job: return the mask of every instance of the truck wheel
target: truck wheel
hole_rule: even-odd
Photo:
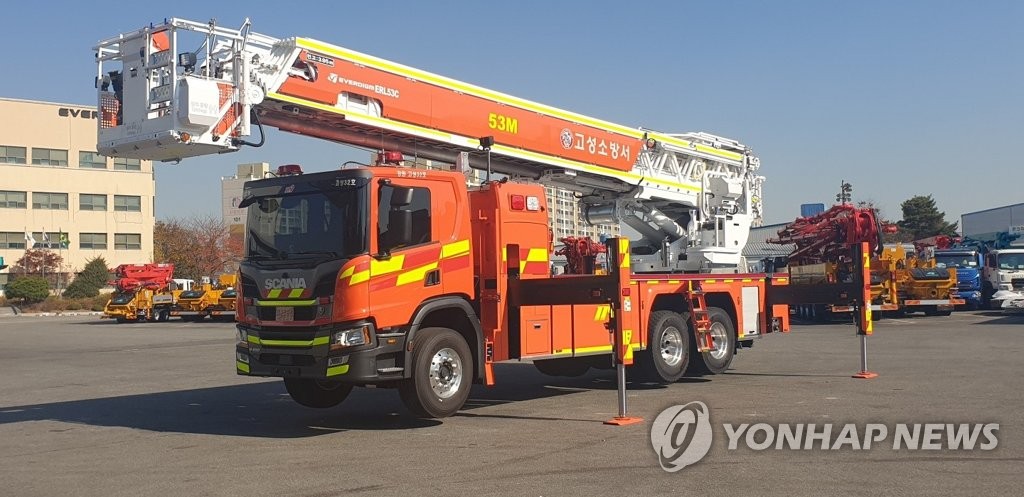
[[[666,384],[674,382],[680,379],[686,371],[690,358],[690,348],[688,327],[686,321],[679,314],[672,311],[655,311],[651,315],[648,331],[647,348],[639,353],[633,368],[638,375],[638,379],[642,381]]]
[[[127,320],[125,318],[121,317],[117,317],[116,320],[117,323],[122,324],[120,323],[125,323]]]
[[[170,315],[170,311],[165,309],[158,311],[157,317],[157,321],[162,322],[164,322],[169,321]]]
[[[694,372],[705,374],[720,374],[726,371],[731,364],[735,353],[736,334],[734,325],[728,313],[721,308],[708,307],[708,315],[711,322],[710,333],[714,342],[714,348],[708,352],[696,353],[696,339],[690,349],[694,357]]]
[[[340,404],[349,394],[354,387],[350,384],[323,380],[300,378],[285,378],[284,382],[287,391],[293,400],[303,406],[314,408],[329,408]]]
[[[564,377],[578,377],[588,373],[590,365],[582,359],[576,358],[561,358],[557,359],[537,360],[532,362],[538,371],[547,376]]]
[[[463,406],[469,395],[473,376],[473,358],[466,340],[459,334],[453,330],[445,328],[424,328],[417,335],[411,360],[411,377],[402,381],[399,386],[399,394],[406,407],[417,417],[438,418],[448,417],[455,413]]]

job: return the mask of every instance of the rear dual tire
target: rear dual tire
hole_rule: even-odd
[[[714,342],[714,349],[698,354],[695,340],[693,340],[690,351],[693,358],[691,362],[692,367],[690,372],[696,374],[706,374],[711,375],[724,373],[730,366],[735,354],[737,337],[735,327],[730,316],[725,310],[715,307],[708,307],[708,316],[711,323],[710,333]]]
[[[679,314],[672,311],[656,311],[652,313],[648,328],[647,348],[639,353],[632,370],[638,381],[662,384],[673,383],[681,378],[686,371],[690,358],[690,334],[687,321]]]

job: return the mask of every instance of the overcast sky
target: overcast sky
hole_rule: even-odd
[[[91,105],[95,101],[93,46],[98,40],[176,16],[234,27],[250,16],[254,31],[277,37],[307,36],[528,99],[632,127],[641,126],[667,132],[704,131],[740,140],[752,148],[762,161],[767,222],[784,222],[798,216],[800,203],[832,201],[842,179],[853,183],[855,200],[873,200],[889,218],[899,218],[899,203],[915,194],[933,194],[950,221],[962,213],[1024,201],[1024,163],[1019,145],[1024,134],[1024,2],[870,1],[846,2],[798,1],[735,1],[607,2],[602,1],[430,2],[196,2],[181,0],[176,2],[62,3],[26,2],[7,12],[0,39],[5,77],[0,79],[0,96]],[[219,177],[234,174],[237,162],[301,163],[308,170],[331,169],[350,159],[366,160],[364,151],[274,131],[262,149],[156,166],[158,219],[220,212]]]

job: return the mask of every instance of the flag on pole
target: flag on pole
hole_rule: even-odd
[[[44,227],[42,231],[42,241],[43,245],[47,248],[50,248],[50,239]]]
[[[30,232],[26,231],[25,233],[26,247],[27,249],[31,249],[35,247],[36,242],[33,236]]]

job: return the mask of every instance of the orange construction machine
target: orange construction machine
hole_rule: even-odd
[[[377,151],[378,163],[305,174],[299,165],[280,166],[275,177],[247,182],[239,206],[247,210],[246,256],[240,267],[235,358],[239,375],[282,377],[291,398],[306,406],[329,407],[340,403],[355,386],[395,387],[411,412],[437,418],[454,414],[468,398],[470,383],[495,383],[494,362],[530,359],[543,373],[576,375],[592,367],[615,367],[622,386],[628,365],[638,380],[673,383],[688,371],[712,374],[726,371],[738,349],[767,333],[789,330],[787,302],[863,302],[862,273],[849,282],[823,282],[796,288],[785,274],[747,274],[741,253],[751,224],[761,218],[759,160],[740,142],[703,133],[669,134],[625,127],[506,95],[304,37],[278,39],[250,32],[248,22],[239,31],[177,19],[102,41],[97,48],[100,154],[168,161],[231,151],[258,143],[249,136],[265,125]],[[544,184],[575,190],[590,224],[624,223],[638,233],[637,239],[611,238],[604,251],[605,269],[586,263],[596,251],[588,244],[565,244],[575,273],[551,277],[552,232]],[[837,243],[857,261],[867,235],[859,233]],[[449,170],[405,168],[406,156],[448,164]],[[469,168],[488,171],[481,185],[467,187]]]
[[[113,270],[116,278],[112,283],[116,290],[106,305],[102,317],[115,319],[119,323],[130,321],[167,321],[177,293],[171,288],[174,268],[173,264],[122,264]]]

